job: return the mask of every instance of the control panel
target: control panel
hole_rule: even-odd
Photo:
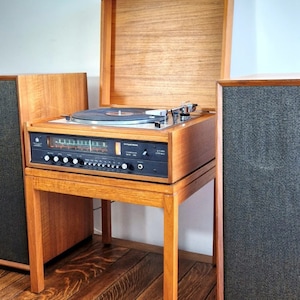
[[[77,169],[111,172],[168,178],[168,147],[167,143],[109,138],[93,137],[87,137],[59,134],[54,134],[31,132],[30,135],[31,157],[31,162],[46,165],[54,165],[63,168],[67,167]]]

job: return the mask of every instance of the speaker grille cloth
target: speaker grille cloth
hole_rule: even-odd
[[[300,299],[300,120],[300,86],[237,86],[235,87],[223,87],[223,171],[224,193],[224,252],[225,298],[230,300],[261,299],[284,300]]]
[[[25,208],[24,193],[21,152],[19,121],[18,105],[16,87],[16,82],[11,80],[2,80],[0,83],[0,170],[0,245],[0,259],[24,263],[28,264],[28,253],[27,242]]]

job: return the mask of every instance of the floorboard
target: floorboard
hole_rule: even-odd
[[[127,247],[125,241],[106,246],[101,243],[101,237],[95,235],[92,239],[84,242],[49,263],[45,267],[45,290],[39,294],[30,293],[30,278],[28,272],[11,269],[0,266],[0,300],[7,300],[15,299],[20,300],[41,299],[70,300],[82,299],[93,300],[107,299],[126,300],[162,300],[163,272],[163,260],[161,249],[129,242]],[[187,300],[187,299],[208,300],[216,299],[216,274],[215,269],[211,263],[205,263],[195,260],[195,255],[191,255],[191,260],[186,254],[179,259],[178,290],[178,299]]]

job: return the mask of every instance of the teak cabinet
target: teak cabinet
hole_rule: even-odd
[[[25,121],[69,114],[74,111],[87,108],[87,84],[86,73],[74,73],[70,74],[51,74],[4,76],[0,76],[0,160],[1,164],[0,173],[0,257],[0,264],[22,269],[29,270],[29,261],[26,224],[33,221],[26,218],[23,177],[23,170],[25,166],[24,157],[23,129]],[[42,225],[43,246],[44,244],[43,262],[48,261],[87,237],[93,234],[93,219],[92,200],[68,195],[44,192],[41,198]]]

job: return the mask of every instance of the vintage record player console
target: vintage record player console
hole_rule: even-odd
[[[200,1],[170,0],[101,0],[101,37],[99,110],[77,111],[50,119],[33,119],[25,125],[26,168],[25,172],[27,208],[29,219],[30,252],[32,291],[39,292],[44,289],[44,273],[42,261],[42,249],[40,199],[44,191],[93,198],[102,198],[102,237],[104,243],[111,243],[111,200],[140,205],[162,208],[164,213],[164,263],[163,296],[164,300],[177,299],[178,277],[178,206],[215,177],[215,167],[216,81],[228,77],[230,62],[230,44],[233,4],[233,0]]]
[[[214,114],[195,110],[197,105],[185,104],[172,109],[149,109],[120,107],[104,108],[82,111],[60,118],[27,124],[28,138],[27,165],[31,167],[62,171],[114,177],[155,182],[172,183],[177,181],[214,159],[214,133],[215,121]]]

